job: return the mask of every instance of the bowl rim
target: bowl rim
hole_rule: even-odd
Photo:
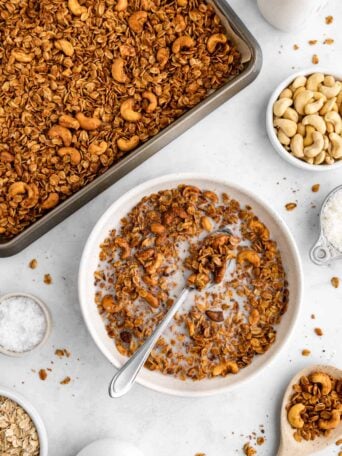
[[[50,312],[48,308],[44,302],[40,299],[33,295],[29,293],[21,292],[11,292],[13,293],[8,293],[4,295],[0,296],[0,307],[4,300],[17,296],[21,296],[29,298],[39,305],[44,315],[46,323],[46,330],[44,335],[41,341],[35,346],[31,349],[26,351],[21,352],[17,352],[11,351],[6,349],[0,345],[0,353],[5,355],[11,357],[17,358],[26,356],[30,354],[45,344],[47,340],[50,335],[52,327],[52,321]]]
[[[46,428],[43,421],[36,408],[23,396],[21,394],[7,388],[0,386],[0,396],[6,397],[21,406],[30,417],[36,428],[38,434],[40,447],[39,456],[48,456],[48,437],[47,433]]]
[[[98,348],[108,361],[118,369],[120,365],[108,357],[95,328],[88,319],[86,310],[87,308],[87,300],[83,299],[85,283],[84,279],[87,275],[87,261],[88,257],[92,252],[92,246],[102,222],[106,219],[109,214],[114,212],[117,206],[121,204],[122,200],[128,200],[140,194],[142,198],[150,188],[157,185],[167,184],[170,181],[180,180],[186,182],[187,179],[196,180],[210,181],[220,185],[231,187],[240,192],[252,201],[254,201],[268,212],[281,228],[282,233],[291,249],[297,274],[297,299],[293,308],[292,318],[288,328],[286,337],[278,343],[277,347],[269,356],[267,361],[257,369],[249,374],[246,378],[240,379],[233,384],[229,384],[208,390],[202,391],[190,391],[186,390],[182,391],[165,386],[158,385],[151,381],[138,376],[136,382],[145,387],[161,393],[182,397],[205,397],[227,392],[232,390],[251,380],[269,366],[283,350],[291,338],[296,326],[300,312],[303,295],[303,283],[304,279],[300,255],[294,237],[282,217],[276,212],[261,198],[255,195],[252,191],[232,182],[201,173],[172,173],[148,180],[126,192],[111,204],[98,220],[90,233],[83,250],[79,266],[78,283],[78,293],[81,312],[86,326],[93,340]]]
[[[310,67],[291,74],[279,83],[272,93],[266,108],[266,128],[269,139],[273,147],[283,159],[296,167],[307,171],[322,172],[336,170],[342,166],[342,160],[340,160],[331,165],[318,165],[310,164],[293,156],[283,147],[278,139],[273,126],[273,106],[282,91],[287,87],[299,76],[307,76],[316,73],[322,73],[326,75],[332,75],[342,81],[342,71],[337,71],[324,67]]]

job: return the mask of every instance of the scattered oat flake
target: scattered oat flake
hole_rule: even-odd
[[[323,44],[328,45],[332,45],[334,43],[334,39],[330,38],[326,38],[328,39],[325,39]]]
[[[314,54],[312,57],[312,63],[316,65],[317,64],[319,63],[319,58],[317,54]]]
[[[338,277],[332,277],[331,279],[331,283],[334,288],[338,288],[340,283],[340,281]]]
[[[40,379],[43,381],[46,380],[47,377],[47,373],[45,369],[40,369],[38,374]]]
[[[71,379],[69,376],[65,377],[60,383],[60,384],[65,385],[70,383]]]
[[[320,188],[320,184],[314,184],[311,188],[312,192],[316,193],[317,192],[318,192]]]
[[[299,45],[295,44],[294,43],[293,48],[294,50],[298,50],[299,49]]]
[[[38,263],[36,259],[32,259],[29,263],[29,267],[32,269],[35,269],[37,267]]]
[[[310,356],[311,352],[311,351],[307,349],[303,349],[302,352],[302,356],[306,356],[304,357]]]
[[[294,210],[297,206],[297,204],[296,203],[290,202],[291,203],[287,203],[285,206],[286,210],[289,211],[290,211]]]
[[[44,277],[44,283],[48,285],[52,284],[52,276],[49,274],[45,274]]]
[[[321,336],[323,335],[323,332],[321,328],[315,328],[314,331],[316,334],[316,335]]]
[[[328,25],[332,24],[334,20],[333,16],[330,15],[325,18],[325,23]]]
[[[317,44],[317,40],[310,40],[308,41],[309,45],[311,45],[312,46]]]
[[[253,456],[258,453],[256,451],[252,446],[249,445],[251,444],[247,443],[243,446],[243,450],[246,456]]]

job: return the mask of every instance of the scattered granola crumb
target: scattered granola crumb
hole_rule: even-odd
[[[47,373],[45,369],[40,369],[38,375],[39,373],[39,378],[43,381],[45,381],[47,377]]]
[[[48,285],[52,284],[52,276],[49,274],[45,274],[44,277],[44,283]]]
[[[195,456],[206,456],[206,454],[204,453],[196,453]]]
[[[294,50],[298,50],[299,49],[299,45],[295,44],[294,43],[293,48]]]
[[[289,211],[290,211],[294,210],[297,206],[297,204],[296,203],[290,202],[291,203],[287,203],[285,206],[286,210]]]
[[[335,442],[337,446],[342,445],[342,438],[339,439]]]
[[[314,331],[316,334],[316,335],[321,336],[323,335],[323,332],[321,328],[315,328]]]
[[[330,38],[328,38],[324,40],[323,44],[328,45],[332,45],[334,43],[334,39]]]
[[[309,40],[308,42],[310,46],[316,45],[317,44],[317,40]]]
[[[311,351],[307,349],[303,349],[302,352],[302,356],[310,356],[311,352]]]
[[[331,283],[334,288],[338,288],[340,283],[340,281],[338,277],[332,277],[331,279]]]
[[[65,377],[61,382],[60,380],[60,384],[65,385],[70,383],[71,379],[68,375],[67,377]]]
[[[37,267],[38,263],[36,259],[32,259],[29,263],[29,265],[28,265],[31,269],[35,269]]]
[[[249,443],[246,443],[243,447],[244,454],[247,456],[253,456],[258,453],[256,451],[252,446],[251,447]]]
[[[257,445],[261,446],[262,445],[265,443],[265,438],[263,437],[258,437],[256,441]]]
[[[311,314],[311,319],[315,319],[316,318],[315,314]]]
[[[312,57],[312,63],[316,65],[319,63],[319,58],[317,54],[314,54]]]
[[[325,18],[325,23],[328,25],[332,24],[334,20],[333,16],[330,15]]]
[[[320,184],[314,184],[311,189],[313,193],[314,192],[315,193],[319,191],[320,187]]]
[[[55,351],[55,355],[59,357],[60,357],[60,358],[65,356],[69,358],[70,356],[70,352],[66,349],[56,349]]]

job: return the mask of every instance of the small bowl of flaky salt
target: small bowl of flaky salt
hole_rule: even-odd
[[[0,353],[10,356],[16,357],[25,355],[42,346],[46,341],[51,331],[51,319],[49,311],[44,303],[34,296],[24,293],[13,293],[4,295],[0,299]]]

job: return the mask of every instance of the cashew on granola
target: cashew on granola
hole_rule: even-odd
[[[304,421],[301,416],[301,413],[305,411],[305,405],[301,403],[296,403],[298,404],[293,405],[288,412],[288,413],[287,417],[289,422],[292,427],[298,429],[303,428],[304,424]]]
[[[146,112],[149,113],[153,112],[157,108],[158,102],[156,95],[149,91],[144,91],[142,95],[142,98],[147,99],[149,102],[148,106],[146,108]]]
[[[247,262],[251,264],[256,267],[260,267],[260,258],[257,252],[256,252],[252,250],[243,250],[238,253],[237,260],[237,262],[240,264]]]
[[[89,145],[88,152],[91,154],[97,155],[101,155],[107,151],[108,146],[107,142],[103,141],[102,141],[99,143],[94,142]]]
[[[53,125],[55,126],[51,127],[48,133],[49,138],[53,139],[56,138],[60,138],[65,146],[68,147],[71,145],[72,139],[72,134],[69,129],[64,127],[60,125]]]
[[[38,202],[39,192],[38,187],[34,184],[28,184],[22,181],[18,181],[10,185],[8,192],[9,198],[13,198],[20,195],[27,195],[21,202],[21,206],[28,209],[34,207]]]
[[[156,58],[161,68],[165,67],[168,61],[170,53],[168,48],[159,48],[157,52]]]
[[[313,383],[317,383],[321,385],[321,391],[322,395],[327,395],[331,392],[332,386],[330,376],[323,372],[316,372],[310,375],[310,379]]]
[[[70,163],[74,165],[78,165],[80,163],[81,159],[81,155],[79,151],[75,148],[71,147],[62,147],[57,152],[60,157],[69,156],[70,158]]]
[[[119,138],[117,141],[117,145],[120,150],[124,152],[128,152],[136,148],[138,145],[140,141],[139,136],[135,135],[130,138],[131,139]]]
[[[42,202],[41,207],[44,210],[50,209],[54,207],[58,204],[59,200],[59,196],[58,193],[52,192],[53,193],[49,193],[48,197]]]
[[[64,39],[60,39],[55,42],[55,45],[56,49],[60,50],[67,56],[71,57],[74,53],[74,48],[73,46],[68,40]]]
[[[217,365],[213,368],[212,375],[214,376],[218,376],[223,374],[224,373],[229,373],[236,374],[239,372],[239,368],[236,362],[230,361],[226,362],[224,362]]]
[[[76,16],[80,16],[86,12],[87,12],[87,8],[79,4],[78,0],[68,0],[68,6],[71,13]]]
[[[119,237],[117,239],[116,237],[115,243],[121,250],[120,258],[122,259],[126,259],[131,255],[131,251],[130,246],[129,246],[127,241],[123,238]]]
[[[184,36],[186,35],[179,37],[173,42],[172,47],[172,52],[176,54],[180,52],[181,50],[185,48],[186,49],[192,48],[195,44],[194,40],[189,36]]]
[[[124,70],[125,61],[121,58],[115,58],[113,62],[111,69],[112,76],[114,80],[120,83],[124,83],[128,81],[128,78]]]
[[[13,50],[12,53],[13,58],[18,62],[23,63],[28,63],[32,61],[34,57],[34,54],[32,53],[27,53],[21,50]]]
[[[88,117],[83,114],[84,113],[78,112],[76,115],[76,119],[77,119],[79,123],[81,128],[85,130],[90,131],[98,129],[102,124],[101,120],[95,117]]]
[[[124,120],[132,122],[136,122],[140,120],[142,116],[141,113],[134,111],[133,106],[134,108],[134,98],[129,98],[123,102],[120,107],[120,113]]]
[[[156,297],[150,292],[143,288],[140,288],[138,291],[140,297],[144,299],[150,306],[154,308],[158,308],[159,306],[159,299]]]
[[[63,126],[62,127],[74,129],[76,130],[80,128],[80,124],[79,124],[78,120],[69,115],[61,115],[59,118],[59,125]]]
[[[131,15],[128,20],[128,24],[131,30],[136,33],[141,33],[144,25],[147,20],[148,15],[146,11],[137,11]]]
[[[318,423],[320,429],[325,430],[330,430],[334,429],[339,425],[340,421],[341,417],[340,419],[341,411],[339,410],[333,410],[331,413],[331,418],[328,420],[320,419]]]
[[[225,44],[227,41],[227,37],[225,34],[221,33],[216,33],[218,34],[214,34],[208,38],[207,45],[207,49],[209,53],[213,53],[216,49],[216,47],[220,44]]]
[[[115,7],[115,10],[119,12],[122,11],[126,10],[128,6],[128,0],[118,0],[118,1]]]

